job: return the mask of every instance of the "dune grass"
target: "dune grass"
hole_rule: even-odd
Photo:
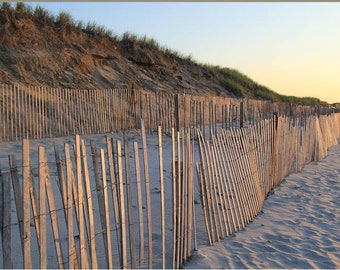
[[[66,28],[70,31],[82,31],[102,39],[106,39],[110,42],[118,43],[121,42],[132,42],[137,43],[144,49],[156,52],[160,52],[171,59],[181,59],[184,63],[189,64],[198,65],[216,79],[219,84],[227,91],[240,98],[251,98],[265,100],[270,100],[276,102],[287,102],[304,105],[328,105],[327,103],[312,97],[299,97],[282,95],[277,93],[265,86],[259,84],[237,70],[229,68],[200,63],[194,60],[191,55],[186,56],[161,44],[153,38],[149,38],[146,36],[139,36],[133,33],[127,32],[119,36],[104,26],[99,25],[95,22],[89,22],[85,25],[82,21],[75,21],[69,13],[62,11],[56,17],[52,14],[38,5],[33,9],[31,6],[20,2],[15,4],[7,2],[3,2],[0,6],[0,27],[5,28],[15,24],[18,19],[30,19],[37,25],[54,27],[59,28]]]

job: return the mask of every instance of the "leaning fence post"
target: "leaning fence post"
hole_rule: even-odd
[[[108,158],[109,172],[110,173],[111,189],[112,200],[114,211],[115,223],[115,227],[117,243],[121,242],[120,241],[119,231],[120,229],[120,223],[119,204],[117,186],[116,174],[117,170],[115,167],[114,157],[113,150],[113,138],[107,137],[106,136],[106,141]],[[121,260],[121,252],[119,244],[118,247],[118,251],[119,257],[120,259],[118,260]],[[121,265],[121,261],[120,261],[120,265]]]
[[[21,235],[23,235],[23,200],[22,193],[20,187],[19,177],[18,172],[16,161],[14,155],[9,155],[9,163],[11,171],[12,179],[12,184],[14,195],[16,207],[17,216],[19,224],[20,234]],[[24,245],[23,243],[23,239],[24,238],[20,237],[22,246],[22,250]]]
[[[179,97],[177,93],[174,97],[175,105],[175,118],[177,131],[179,131],[179,127],[180,129],[179,124]]]
[[[103,182],[101,179],[100,174],[99,161],[97,149],[95,141],[91,140],[90,142],[92,155],[94,172],[96,184],[97,197],[98,201],[99,208],[102,233],[105,250],[106,260],[107,266],[108,268],[112,268],[112,261],[110,257],[111,255],[108,251],[108,238],[106,228],[106,216],[104,202],[105,204]]]
[[[12,252],[11,235],[11,199],[10,176],[10,172],[3,173],[2,174],[0,170],[0,174],[2,179],[1,183],[2,187],[2,192],[1,196],[2,202],[2,219],[1,230],[2,240],[3,260],[3,268],[13,268]]]
[[[85,191],[88,205],[87,210],[88,208],[88,215],[90,227],[90,233],[89,242],[90,246],[91,262],[91,267],[95,269],[96,268],[98,268],[97,256],[96,251],[96,247],[95,234],[94,223],[93,208],[91,192],[90,181],[88,169],[88,166],[86,154],[86,150],[84,140],[81,140],[81,156],[82,166],[84,173]]]

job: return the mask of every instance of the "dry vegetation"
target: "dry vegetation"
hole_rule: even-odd
[[[69,88],[129,88],[133,87],[154,91],[161,91],[177,93],[187,93],[199,95],[216,95],[291,102],[308,105],[326,104],[315,98],[299,98],[280,95],[264,86],[260,85],[236,70],[198,63],[189,56],[185,56],[160,44],[152,38],[140,37],[127,32],[121,36],[117,36],[110,30],[93,22],[86,24],[74,21],[70,14],[61,11],[56,17],[46,10],[38,6],[34,10],[29,5],[21,3],[12,4],[8,3],[1,3],[0,10],[0,83]]]

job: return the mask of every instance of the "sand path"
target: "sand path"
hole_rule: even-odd
[[[244,230],[239,232],[233,237],[229,237],[211,247],[201,247],[190,261],[186,263],[185,268],[295,268],[335,268],[340,269],[340,144],[329,150],[329,155],[323,160],[306,165],[302,172],[288,176],[282,183],[266,200],[263,210],[252,224]]]

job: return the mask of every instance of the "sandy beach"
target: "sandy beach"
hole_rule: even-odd
[[[313,162],[305,166],[302,172],[289,175],[268,197],[261,212],[251,224],[244,230],[237,232],[234,236],[228,237],[213,246],[200,247],[189,262],[185,264],[184,268],[192,269],[203,268],[227,269],[242,268],[254,269],[263,268],[293,268],[308,269],[312,268],[333,269],[340,269],[340,228],[339,224],[340,216],[340,145],[331,148],[326,158],[317,162]]]
[[[202,208],[199,203],[195,205],[197,224],[197,235],[198,249],[193,256],[183,267],[188,268],[228,268],[298,268],[302,269],[311,268],[340,268],[340,228],[339,224],[340,216],[340,146],[338,145],[329,150],[329,154],[325,159],[306,165],[302,172],[289,175],[268,197],[261,212],[249,226],[233,235],[226,238],[210,247],[207,241],[203,218]],[[57,195],[58,191],[55,169],[53,165],[54,155],[53,143],[61,149],[64,143],[73,143],[74,136],[42,140],[30,140],[33,173],[37,174],[37,147],[41,145],[46,147],[48,159],[51,166],[52,182]],[[21,164],[21,142],[13,142],[0,145],[0,164],[3,169],[8,168],[7,154],[15,154],[20,167]],[[165,185],[166,217],[171,220],[171,175],[169,154],[165,154],[164,167]],[[160,215],[158,207],[153,207],[153,235],[155,256],[154,267],[160,268],[159,254],[160,236]],[[152,206],[159,205],[158,162],[150,162],[151,187],[152,191],[151,196]],[[15,268],[22,268],[22,263],[20,242],[17,226],[13,226],[13,249],[16,253]],[[67,235],[63,213],[58,210],[58,216],[63,249],[67,250]],[[157,157],[157,137],[149,134],[148,141],[150,157]],[[88,148],[89,140],[94,139],[100,147],[105,147],[105,137],[101,135],[82,136]],[[56,268],[52,236],[50,232],[48,243],[50,257],[49,267]],[[96,238],[98,242],[97,249],[101,268],[105,267],[103,247],[101,243],[101,237],[98,233]],[[171,141],[169,137],[163,136],[164,153],[170,153]],[[139,132],[129,132],[129,139],[139,141]],[[171,268],[171,245],[167,253],[167,268]],[[166,225],[167,235],[167,241],[171,240],[171,222]],[[15,206],[12,198],[13,223],[16,223]],[[195,186],[195,201],[199,201],[198,186]],[[116,139],[122,139],[122,134],[108,134]],[[99,217],[96,217],[96,231],[100,231]],[[39,255],[36,247],[32,252],[33,257]],[[62,209],[57,196],[57,208]],[[115,258],[114,267],[119,267],[118,262]],[[38,267],[38,260],[34,260],[34,267]],[[94,199],[94,210],[98,209]],[[93,182],[92,189],[95,193],[95,187]]]

